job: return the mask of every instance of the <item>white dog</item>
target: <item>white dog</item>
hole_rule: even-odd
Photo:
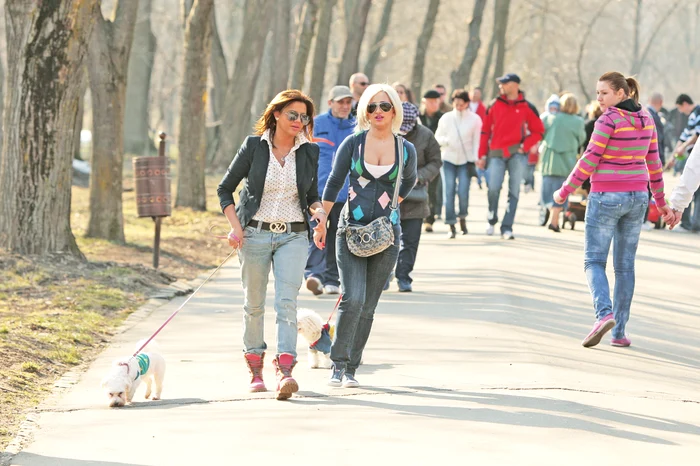
[[[309,343],[308,360],[309,368],[322,368],[327,369],[331,367],[330,350],[332,340],[334,332],[334,326],[325,323],[319,314],[309,309],[299,308],[297,311],[297,321],[298,333]]]
[[[163,357],[157,352],[149,351],[127,359],[115,361],[111,371],[102,381],[102,387],[107,394],[110,407],[122,407],[132,402],[133,397],[142,380],[146,383],[145,399],[159,400],[161,396],[166,365]],[[155,383],[155,392],[151,399],[152,383]],[[141,346],[141,342],[136,348]]]

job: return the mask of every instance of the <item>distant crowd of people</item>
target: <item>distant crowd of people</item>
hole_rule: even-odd
[[[263,338],[265,296],[270,269],[275,277],[275,309],[277,316],[277,352],[273,361],[277,372],[277,398],[288,399],[299,387],[291,372],[296,362],[296,302],[302,282],[314,294],[341,294],[330,358],[333,363],[329,385],[357,388],[356,374],[371,331],[375,309],[381,295],[395,277],[399,292],[412,292],[412,277],[422,232],[432,233],[436,220],[444,215],[449,240],[467,234],[471,180],[486,186],[488,202],[487,235],[495,235],[497,224],[503,240],[515,240],[514,224],[521,191],[535,191],[535,169],[539,166],[542,175],[541,204],[548,214],[548,229],[558,234],[570,194],[579,193],[586,197],[584,265],[597,319],[582,345],[595,346],[610,329],[614,347],[631,345],[625,330],[634,291],[634,261],[640,233],[652,210],[672,228],[700,231],[700,156],[694,148],[700,129],[700,109],[685,93],[676,99],[676,111],[665,111],[661,94],[653,93],[646,108],[640,104],[640,83],[613,71],[600,77],[596,88],[597,100],[588,106],[588,120],[583,119],[577,98],[570,91],[550,96],[541,115],[520,89],[521,78],[512,72],[498,78],[499,96],[485,106],[480,87],[455,89],[449,96],[444,85],[436,84],[417,103],[410,88],[402,84],[372,84],[363,73],[352,74],[348,86],[334,86],[327,95],[328,111],[317,116],[312,101],[298,90],[286,90],[274,98],[234,158],[218,189],[222,209],[230,224],[229,244],[239,250],[244,295],[244,356],[251,374],[251,391],[266,390],[261,372],[267,346]],[[667,205],[662,174],[665,168],[684,175]],[[611,243],[617,281],[612,298],[605,270]],[[508,194],[505,212],[499,218],[499,198],[508,173]],[[233,193],[244,183],[236,206]],[[673,154],[666,162],[665,151],[670,148]]]

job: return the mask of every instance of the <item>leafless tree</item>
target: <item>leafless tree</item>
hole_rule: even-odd
[[[497,49],[496,56],[496,60],[494,70],[494,79],[502,75],[504,71],[506,47],[506,37],[509,13],[511,0],[496,0],[495,14],[494,31],[496,38],[496,45]]]
[[[272,53],[271,58],[272,68],[269,79],[269,83],[263,100],[267,103],[277,94],[286,89],[289,78],[290,59],[291,17],[291,0],[279,0],[276,8],[274,22],[274,27],[272,31]]]
[[[368,77],[371,83],[373,78],[374,70],[380,58],[382,47],[389,31],[390,20],[394,2],[393,0],[386,0],[383,10],[379,28],[378,28],[376,36],[371,46],[369,56],[365,65],[364,72]]]
[[[337,82],[338,84],[347,85],[351,75],[359,70],[359,58],[362,41],[364,37],[367,19],[371,4],[371,0],[354,0],[352,11],[348,17],[346,14],[346,26],[347,32],[344,50],[339,67]]]
[[[481,43],[480,32],[486,0],[476,0],[474,6],[472,18],[469,24],[469,37],[464,55],[461,63],[458,69],[453,72],[451,76],[452,85],[453,89],[464,87],[469,83],[473,66],[479,51]]]
[[[302,16],[298,31],[295,52],[295,57],[293,70],[289,80],[289,88],[302,90],[304,84],[305,72],[318,17],[318,6],[319,0],[305,0]]]
[[[318,109],[320,107],[323,91],[328,55],[328,49],[330,41],[331,29],[333,18],[333,11],[335,6],[336,0],[322,0],[320,9],[318,29],[315,43],[310,88],[310,96]]]
[[[92,31],[94,14],[99,11],[96,0],[65,0],[57,3],[37,0],[6,0],[5,7],[7,24],[8,64],[6,107],[4,114],[5,133],[0,164],[0,247],[23,254],[44,254],[63,252],[82,257],[70,227],[71,169],[77,111],[84,74],[82,66]]]

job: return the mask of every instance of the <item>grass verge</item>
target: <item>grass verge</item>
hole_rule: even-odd
[[[103,240],[84,238],[89,216],[89,192],[87,188],[74,187],[72,194],[71,225],[78,244],[88,261],[81,261],[69,256],[30,257],[11,254],[0,250],[0,452],[4,449],[15,434],[27,411],[36,406],[51,389],[55,380],[76,364],[91,360],[108,341],[125,318],[144,303],[155,289],[180,278],[191,279],[219,264],[230,250],[225,242],[212,238],[208,229],[210,225],[227,226],[226,221],[219,211],[215,191],[218,178],[208,177],[207,211],[200,212],[182,208],[173,209],[173,215],[162,222],[160,266],[157,271],[152,268],[152,255],[154,223],[150,218],[137,218],[131,180],[127,171],[123,199],[124,224],[126,244],[118,244]]]

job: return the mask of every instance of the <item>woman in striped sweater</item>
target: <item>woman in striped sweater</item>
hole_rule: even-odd
[[[604,113],[596,122],[594,131],[587,149],[568,178],[554,196],[555,202],[561,203],[590,177],[591,185],[585,220],[584,266],[596,314],[596,323],[581,344],[585,347],[598,345],[605,333],[613,329],[611,345],[627,347],[631,343],[625,332],[635,285],[635,258],[641,230],[648,203],[647,187],[649,183],[658,207],[667,222],[674,218],[665,201],[661,162],[657,146],[657,134],[652,116],[639,104],[640,85],[633,77],[626,78],[618,72],[609,72],[601,76],[597,84],[597,99]],[[613,261],[616,277],[613,301],[611,300],[609,285],[605,270],[610,246],[613,241]]]

